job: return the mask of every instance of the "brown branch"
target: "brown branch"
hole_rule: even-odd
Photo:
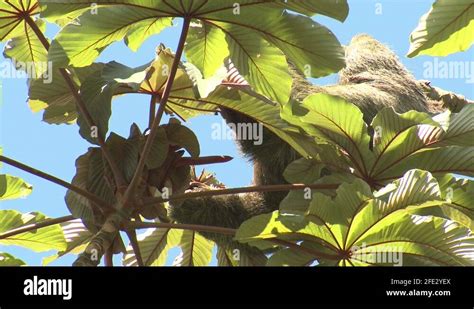
[[[107,267],[113,267],[113,246],[110,246],[106,251],[104,257],[104,265]]]
[[[70,73],[67,69],[61,68],[58,70],[63,77],[71,91],[72,95],[74,96],[77,107],[85,119],[87,124],[90,128],[94,127],[98,127],[92,117],[88,111],[85,103],[80,95],[75,83],[72,78]],[[98,143],[102,151],[103,155],[105,159],[109,165],[113,174],[114,178],[118,188],[124,188],[127,184],[121,172],[112,156],[107,147],[103,138],[102,138],[100,134],[97,138]],[[49,51],[50,45],[47,39],[31,17],[30,15],[24,14],[23,18],[35,33],[38,38],[46,50]]]
[[[175,163],[175,167],[186,166],[207,165],[211,164],[224,163],[228,162],[234,159],[232,158],[234,157],[226,156],[207,156],[205,157],[192,158],[188,157],[181,158]]]
[[[158,129],[168,101],[181,58],[183,53],[186,40],[190,25],[191,19],[189,18],[183,18],[183,25],[178,45],[173,63],[160,104],[157,114],[154,119],[152,126],[143,150],[140,156],[140,159],[137,168],[130,184],[127,189],[124,199],[126,206],[134,198],[136,188],[140,182],[144,167],[152,148],[156,136],[158,132]]]
[[[264,239],[270,241],[278,245],[280,245],[288,247],[302,252],[313,256],[317,258],[320,258],[332,260],[338,260],[342,259],[339,256],[335,255],[328,254],[317,251],[304,247],[292,242],[280,239],[275,238],[273,239]]]
[[[126,233],[130,241],[133,251],[135,255],[136,261],[137,259],[138,266],[144,266],[143,258],[142,257],[141,252],[137,238],[137,235],[135,230],[133,229],[128,229],[127,228]]]
[[[13,230],[8,231],[4,233],[0,234],[0,240],[4,239],[21,234],[27,232],[36,230],[47,227],[53,225],[70,221],[75,220],[76,218],[70,215],[58,218],[45,220],[41,222],[36,223],[27,225]]]
[[[154,93],[151,97],[150,104],[149,119],[149,123],[148,127],[151,129],[152,126],[155,118],[156,112],[156,107],[157,95],[155,94]]]
[[[160,228],[175,229],[190,230],[200,232],[208,232],[234,236],[237,230],[233,229],[215,226],[196,225],[190,224],[181,224],[165,223],[145,222],[141,222],[131,221],[124,224],[125,229],[137,229]]]
[[[244,193],[257,192],[269,192],[284,191],[303,190],[307,188],[325,190],[334,190],[338,188],[340,184],[284,184],[282,185],[271,185],[255,186],[225,189],[213,190],[194,192],[185,193],[173,195],[166,199],[161,197],[155,198],[146,198],[142,199],[142,206],[147,206],[168,201],[172,201],[205,197],[209,197]]]
[[[0,161],[29,173],[36,176],[49,181],[56,184],[68,189],[86,198],[91,201],[93,206],[101,206],[97,207],[100,211],[109,210],[113,210],[114,208],[101,199],[95,195],[89,192],[71,184],[63,180],[51,175],[36,169],[14,160],[4,156],[0,156]]]

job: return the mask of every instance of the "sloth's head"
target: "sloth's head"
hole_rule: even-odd
[[[403,66],[394,52],[386,46],[367,34],[359,34],[354,36],[349,45],[345,49],[347,66],[340,73],[341,78],[340,80],[341,84],[367,82],[364,77],[369,77],[376,80],[380,77],[380,79],[385,79],[390,74],[395,74],[405,76],[409,73]]]

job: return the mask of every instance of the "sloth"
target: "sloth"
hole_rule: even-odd
[[[431,100],[426,96],[423,87],[404,66],[392,50],[369,35],[361,34],[354,37],[345,49],[346,57],[346,67],[339,72],[339,81],[336,85],[322,86],[311,84],[297,68],[289,62],[289,67],[293,80],[291,98],[302,101],[310,94],[323,93],[338,97],[354,104],[362,110],[365,122],[369,123],[380,109],[390,107],[400,113],[415,110],[420,112],[435,113],[442,111],[439,102]],[[232,228],[237,228],[246,220],[257,215],[274,211],[279,209],[279,204],[289,192],[266,192],[190,199],[178,204],[172,204],[170,208],[170,217],[178,223],[208,225]],[[294,149],[268,129],[263,130],[263,143],[259,146],[248,140],[238,141],[241,151],[254,164],[254,185],[267,185],[287,183],[283,177],[283,172],[290,163],[300,157]],[[223,108],[221,114],[227,123],[256,123],[253,119],[236,111]],[[228,248],[242,247],[229,237],[205,232],[204,236]]]

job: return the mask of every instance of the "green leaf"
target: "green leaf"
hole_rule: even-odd
[[[418,210],[446,204],[441,195],[439,184],[431,174],[423,171],[411,170],[400,179],[372,195],[369,185],[360,180],[340,185],[335,198],[317,192],[305,217],[292,215],[288,216],[277,212],[254,217],[242,224],[236,235],[237,240],[261,247],[263,240],[276,242],[280,248],[269,261],[269,265],[307,265],[315,261],[322,265],[338,265],[342,266],[357,265],[473,265],[474,237],[470,230],[450,220],[435,216],[421,216],[412,214]],[[293,264],[289,263],[293,257]]]
[[[180,237],[182,231],[174,229],[149,229],[144,233],[140,234],[137,238],[139,245],[141,255],[145,266],[162,266],[166,263],[169,250],[178,245],[177,239]],[[123,266],[139,266],[131,245],[128,245],[126,253],[123,258]]]
[[[336,37],[325,27],[308,17],[285,13],[279,18],[274,18],[267,20],[263,20],[257,17],[251,20],[255,23],[251,25],[252,30],[263,33],[264,38],[284,52],[287,57],[308,77],[312,77],[316,78],[328,75],[337,72],[345,66],[345,56],[344,51]],[[288,101],[278,101],[285,104]]]
[[[286,248],[278,251],[270,257],[268,261],[267,266],[308,266],[314,262],[314,256],[308,253],[300,251],[296,249],[292,248]],[[313,250],[326,251],[323,246],[310,242],[303,242],[299,245],[307,250]]]
[[[0,252],[0,267],[3,267],[8,266],[6,267],[15,266],[23,266],[27,264],[23,261],[9,254],[4,252]]]
[[[417,27],[410,36],[411,45],[408,54],[409,57],[414,57],[418,55],[445,56],[457,52],[468,50],[474,42],[474,36],[472,35],[474,31],[474,3],[470,0],[436,0],[429,12],[422,17]]]
[[[219,28],[226,33],[227,42],[230,52],[230,58],[232,62],[236,67],[241,75],[248,81],[257,92],[264,95],[273,100],[282,104],[286,103],[289,99],[292,82],[285,56],[283,52],[255,33],[246,28],[232,24],[213,22],[214,26]]]
[[[326,15],[326,16],[334,18],[340,21],[344,21],[347,17],[349,12],[349,7],[346,0],[321,0],[317,1],[309,0],[290,0],[288,1],[279,1],[285,3],[279,3],[278,5],[285,7],[285,8],[308,16],[312,16],[316,14]]]
[[[384,153],[397,138],[405,131],[421,124],[425,124],[435,126],[439,126],[428,114],[415,111],[410,111],[403,114],[398,114],[391,108],[386,108],[379,111],[374,118],[371,125],[374,128],[376,137],[374,139],[374,152],[379,156]]]
[[[367,127],[362,119],[362,115],[356,106],[323,94],[307,97],[303,103],[296,102],[283,106],[281,117],[293,125],[302,128],[316,143],[309,155],[314,160],[333,173],[351,174],[371,184],[372,188],[379,188],[402,176],[410,169],[423,169],[439,176],[446,173],[455,173],[469,176],[474,175],[472,167],[474,160],[472,149],[474,106],[467,106],[458,113],[446,112],[431,118],[428,114],[414,111],[398,114],[391,108],[382,109],[373,120],[371,127],[372,141],[369,136]],[[298,205],[297,210],[301,210],[306,203],[294,195],[286,203],[285,209],[290,202]]]
[[[146,39],[153,35],[159,34],[163,30],[168,27],[173,26],[173,18],[157,18],[155,19],[148,19],[141,22],[136,23],[129,31],[125,37],[125,42],[128,47],[133,51],[137,51]]]
[[[133,177],[137,167],[139,159],[140,150],[140,140],[135,138],[130,139],[126,139],[112,132],[106,142],[106,143],[110,150],[113,157],[119,168],[123,174],[126,181],[130,183]]]
[[[376,200],[372,200],[351,219],[351,230],[346,234],[345,243],[352,244],[378,225],[383,225],[384,220],[390,221],[389,215],[393,214],[398,210],[413,206],[420,207],[424,205],[438,205],[442,203],[439,186],[435,178],[429,173],[421,171],[411,170],[404,175],[404,177],[396,181],[390,186],[380,190],[383,194],[378,194]]]
[[[448,219],[458,223],[473,231],[474,229],[474,203],[472,202],[474,197],[474,186],[472,181],[467,179],[459,179],[451,174],[446,174],[439,177],[438,178],[442,198],[446,201],[440,205],[430,206],[420,209],[418,207],[414,213],[418,215],[433,215]]]
[[[14,245],[24,247],[32,250],[36,252],[42,252],[52,250],[64,250],[66,247],[66,242],[61,228],[59,224],[49,226],[39,229],[0,239],[0,244],[7,245]],[[0,210],[0,234],[10,232],[16,229],[32,225],[44,221],[48,218],[41,213],[33,212],[23,214],[15,210]]]
[[[473,146],[472,139],[474,130],[471,121],[474,117],[472,106],[466,106],[460,113],[452,114],[447,111],[444,115],[443,126],[433,120],[426,114],[412,111],[401,115],[396,113],[391,109],[382,110],[374,119],[372,125],[376,133],[374,139],[374,151],[377,157],[369,175],[374,179],[385,181],[400,177],[407,169],[420,168],[436,173],[445,172],[456,172],[468,175],[473,174],[469,166],[473,156],[468,155],[457,160],[452,157],[459,157],[459,150],[463,153],[469,152],[469,148]]]
[[[317,180],[321,177],[321,172],[323,167],[316,161],[304,158],[301,158],[293,162],[288,165],[283,174],[285,180],[291,183],[301,183],[308,184],[312,183]]]
[[[228,75],[228,69],[224,66],[220,67],[213,76],[206,79],[202,75],[198,68],[191,63],[185,63],[184,66],[186,68],[186,72],[196,88],[197,88],[197,96],[200,98],[207,98],[217,87],[221,85]]]
[[[84,101],[87,109],[97,127],[93,128],[89,127],[83,114],[79,112],[78,122],[81,136],[93,144],[98,144],[97,136],[104,139],[108,131],[108,126],[112,111],[112,100],[114,96],[122,94],[136,91],[145,78],[144,66],[133,69],[115,62],[110,62],[104,66],[102,70],[99,70],[90,75],[82,82],[80,91],[82,100]]]
[[[132,6],[122,6],[118,5],[105,8],[99,7],[96,15],[93,11],[85,11],[79,18],[80,24],[71,23],[64,27],[56,39],[52,42],[49,54],[49,60],[53,62],[55,66],[64,68],[69,66],[82,67],[90,65],[106,47],[115,42],[123,39],[127,36],[132,48],[137,49],[140,43],[144,41],[147,37],[140,37],[137,32],[146,31],[151,22],[155,21],[160,17],[170,17],[153,10]],[[74,44],[74,42],[81,42],[81,44]],[[138,22],[141,27],[137,26]]]
[[[260,252],[256,250],[251,251],[236,249],[226,249],[221,246],[217,246],[217,251],[216,255],[218,266],[229,267],[227,266],[235,267],[239,266],[243,267],[256,266],[262,266],[266,264],[267,258],[264,253]]]
[[[95,194],[111,205],[115,203],[115,196],[110,184],[111,179],[105,178],[106,172],[100,149],[96,148],[90,148],[87,153],[79,157],[76,161],[76,173],[71,183],[76,186],[91,193]],[[100,223],[103,218],[96,208],[92,205],[90,200],[68,189],[65,198],[66,204],[69,210],[74,217],[82,219],[84,224],[93,232],[97,231],[95,225]]]
[[[157,130],[157,134],[151,148],[149,156],[147,157],[146,164],[149,169],[154,169],[160,167],[165,161],[169,153],[169,144],[167,135],[165,130],[162,126]]]
[[[470,176],[474,176],[474,147],[447,146],[447,147],[428,149],[430,150],[423,150],[409,156],[404,157],[402,161],[397,161],[396,164],[389,164],[385,165],[383,170],[375,176],[378,181],[389,181],[400,177],[407,170],[416,168],[429,171],[437,176],[447,173],[455,173]]]
[[[178,145],[182,147],[188,151],[192,157],[199,157],[200,151],[200,146],[198,140],[196,136],[192,130],[176,122],[171,122],[167,125],[162,126],[165,128],[168,142],[172,145]]]
[[[0,43],[8,40],[4,50],[4,56],[17,62],[17,69],[28,71],[31,78],[39,78],[49,68],[46,62],[47,58],[47,49],[41,42],[38,36],[28,22],[27,18],[32,20],[36,25],[40,32],[44,33],[46,26],[42,20],[35,20],[34,16],[40,13],[39,5],[37,0],[24,1],[22,0],[14,0],[10,1],[2,1],[0,4]],[[26,66],[32,66],[32,70]]]
[[[30,81],[29,96],[29,105],[33,112],[45,111],[43,115],[43,121],[52,124],[69,124],[75,121],[77,117],[76,100],[68,85],[59,71],[60,70],[54,70],[50,78],[41,78]],[[99,63],[83,68],[70,69],[74,72],[75,79],[74,81],[76,88],[79,88],[80,84],[89,76],[103,69],[104,64]]]
[[[8,175],[0,175],[0,201],[16,199],[20,198],[24,198],[32,193],[32,186],[19,178]]]
[[[458,113],[451,113],[448,111],[444,112],[449,116],[449,122],[447,130],[440,136],[440,140],[434,145],[431,147],[452,146],[463,146],[470,147],[474,146],[474,125],[473,121],[474,117],[474,105],[467,105]]]
[[[309,135],[319,141],[329,142],[334,145],[343,152],[346,158],[356,170],[355,172],[360,175],[366,175],[369,167],[375,159],[373,153],[369,150],[370,139],[362,113],[356,106],[341,99],[324,94],[317,94],[307,97],[301,105],[297,102],[293,102],[293,108],[288,105],[282,110],[282,118],[290,123],[301,127]]]
[[[170,97],[169,104],[174,109],[178,106],[191,109],[196,109],[202,112],[215,112],[217,107],[223,107],[237,111],[256,120],[292,146],[303,156],[308,156],[314,149],[314,143],[311,139],[294,133],[298,132],[298,128],[291,126],[280,117],[280,107],[275,103],[248,89],[242,89],[228,88],[225,84],[217,87],[215,91],[205,98],[199,98],[191,91],[172,93]]]
[[[214,75],[218,69],[224,65],[224,61],[229,55],[229,50],[227,45],[225,33],[219,28],[210,26],[209,24],[203,23],[195,23],[190,26],[187,43],[185,51],[186,53],[186,58],[202,72],[204,78],[208,78]]]
[[[38,78],[44,74],[52,74],[52,72],[45,72],[49,69],[47,59],[47,50],[31,27],[25,22],[24,32],[15,37],[12,38],[6,43],[3,55],[7,58],[9,58],[15,61],[17,65],[17,69],[20,69],[29,73],[31,78]],[[46,29],[46,25],[42,20],[38,19],[35,22],[39,30],[44,33]],[[0,11],[0,19],[2,15]]]
[[[313,77],[322,76],[338,71],[344,66],[343,49],[332,33],[307,17],[293,15],[285,13],[284,8],[311,15],[318,12],[343,19],[347,11],[347,2],[327,1],[320,4],[274,1],[243,0],[238,3],[231,1],[211,1],[197,0],[183,6],[181,2],[177,0],[151,2],[146,0],[121,0],[111,3],[107,0],[95,1],[82,1],[80,5],[72,5],[68,0],[60,1],[44,1],[45,8],[43,14],[47,18],[57,18],[62,14],[73,14],[78,11],[82,11],[79,24],[73,23],[66,25],[53,42],[49,54],[49,59],[59,67],[75,66],[80,67],[90,65],[107,46],[126,37],[139,32],[144,34],[134,48],[150,34],[147,29],[153,22],[162,19],[169,20],[176,17],[189,18],[194,25],[200,23],[208,29],[205,35],[197,35],[191,30],[189,43],[191,48],[209,43],[209,35],[211,35],[211,45],[216,46],[217,42],[222,42],[222,32],[224,32],[230,58],[238,70],[252,85],[256,91],[283,104],[288,101],[292,81],[286,63],[287,57],[297,63],[300,68],[307,64],[311,65],[310,73]],[[221,43],[215,59],[208,60],[198,53],[191,55],[204,72],[204,76],[213,72],[227,52]],[[96,4],[98,18],[91,11],[85,10],[86,5]],[[207,42],[199,43],[198,38]]]
[[[179,246],[182,250],[181,254],[177,256],[173,263],[173,266],[206,266],[210,264],[212,257],[212,251],[214,244],[212,241],[208,240],[198,233],[197,232],[185,230],[182,234],[180,238]]]
[[[61,257],[67,254],[78,254],[82,253],[87,245],[90,241],[94,235],[84,226],[80,220],[75,220],[61,223],[61,227],[67,244],[65,250],[60,251],[54,255],[44,258],[42,262],[43,266],[47,265]]]

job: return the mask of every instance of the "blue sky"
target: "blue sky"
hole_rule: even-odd
[[[78,156],[86,152],[90,145],[79,137],[77,125],[65,126],[49,125],[41,121],[43,115],[31,113],[27,104],[27,88],[25,79],[6,79],[1,81],[3,91],[0,95],[0,144],[3,148],[5,155],[66,180],[70,181],[75,173],[75,161]],[[319,16],[315,19],[330,28],[343,44],[347,44],[353,36],[359,33],[367,33],[391,47],[399,56],[408,69],[419,79],[430,79],[435,86],[456,92],[474,100],[474,85],[461,78],[443,79],[429,78],[424,73],[424,66],[427,61],[433,62],[433,58],[425,56],[409,59],[405,57],[409,47],[409,35],[416,26],[420,17],[431,8],[432,0],[412,0],[408,1],[386,0],[373,1],[369,0],[353,0],[349,2],[351,11],[345,23]],[[217,115],[193,119],[186,124],[198,135],[201,145],[202,155],[229,155],[234,157],[233,161],[220,165],[214,165],[209,168],[216,173],[219,179],[229,187],[250,185],[253,172],[251,165],[240,155],[233,141],[216,141],[211,139],[211,124],[220,121]],[[69,214],[64,202],[65,189],[3,164],[1,172],[21,177],[34,186],[33,194],[25,199],[0,203],[0,209],[15,209],[23,212],[40,211],[51,217],[63,216]],[[107,62],[114,60],[132,67],[142,65],[153,59],[156,46],[161,42],[173,49],[177,46],[177,36],[180,29],[178,25],[147,40],[137,53],[130,51],[123,42],[116,43],[107,49],[97,61]],[[110,130],[127,137],[131,122],[136,122],[142,129],[147,127],[148,113],[148,100],[141,96],[118,97],[114,102]],[[40,265],[43,257],[51,255],[52,252],[39,254],[12,246],[0,247],[0,251],[10,252],[25,261],[30,265]],[[474,61],[473,47],[466,52],[455,54],[439,60],[446,61]],[[320,84],[328,84],[337,82],[337,76],[333,75],[313,82]],[[70,265],[75,257],[63,257],[51,265]],[[56,27],[48,26],[48,34],[51,38],[56,32]],[[0,55],[0,63],[7,61]]]

